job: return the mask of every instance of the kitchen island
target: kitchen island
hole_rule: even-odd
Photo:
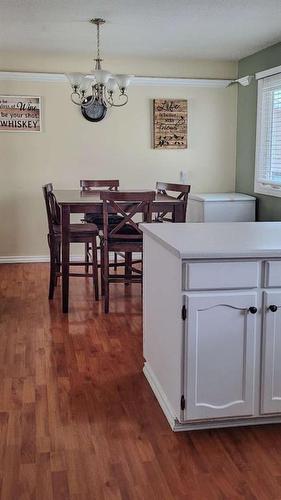
[[[171,426],[173,431],[281,422],[281,222],[254,223],[142,224],[144,236],[144,281],[143,292],[144,314],[144,373]]]

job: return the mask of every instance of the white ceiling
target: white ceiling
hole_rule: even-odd
[[[95,54],[95,28],[86,21],[93,17],[103,17],[108,21],[102,30],[102,49],[105,57],[126,56],[164,57],[237,60],[281,40],[281,0],[275,0],[55,0],[0,0],[0,51],[8,51],[61,52]]]

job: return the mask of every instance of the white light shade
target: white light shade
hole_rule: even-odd
[[[93,74],[89,74],[85,76],[85,79],[88,80],[88,81],[90,85],[94,85],[96,83],[95,76]]]
[[[94,70],[93,73],[94,76],[97,83],[97,84],[101,84],[106,85],[111,76],[111,73],[105,70]]]
[[[118,74],[120,75],[115,75],[116,80],[120,89],[125,88],[127,88],[129,85],[131,80],[134,76],[135,75]]]
[[[81,80],[80,87],[79,86],[80,91],[82,91],[86,92],[90,86],[91,84],[92,86],[92,81],[85,76],[83,76]]]
[[[114,92],[117,88],[118,86],[116,80],[113,78],[109,78],[108,83],[107,81],[106,87],[108,92]]]
[[[81,73],[76,72],[72,73],[66,74],[66,76],[68,79],[70,83],[71,87],[77,86],[75,87],[80,87],[84,78],[84,75]]]

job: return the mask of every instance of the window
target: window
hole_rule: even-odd
[[[270,77],[259,79],[258,84],[257,128],[256,141],[255,189],[255,192],[281,197],[281,73]]]

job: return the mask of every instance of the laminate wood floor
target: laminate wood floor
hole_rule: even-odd
[[[281,425],[272,426],[177,433],[172,432],[142,373],[142,324],[140,290],[139,285],[128,286],[124,297],[124,285],[112,285],[111,313],[106,317],[102,311],[102,303],[94,303],[91,282],[84,279],[72,279],[70,290],[70,313],[64,316],[60,310],[60,288],[52,303],[47,300],[48,264],[0,265],[0,482],[1,500],[116,500],[166,500],[281,499]]]

